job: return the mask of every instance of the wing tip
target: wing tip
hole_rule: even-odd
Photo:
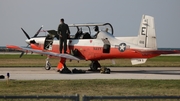
[[[6,48],[15,49],[19,49],[20,47],[13,45],[6,45]]]

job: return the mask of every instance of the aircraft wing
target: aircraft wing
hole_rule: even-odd
[[[25,48],[17,46],[11,45],[7,45],[6,47],[10,49],[20,50],[24,51],[28,51],[41,54],[48,55],[52,56],[65,58],[68,59],[76,60],[80,60],[80,59],[76,57],[69,54],[60,54],[52,52],[45,51],[28,48]]]

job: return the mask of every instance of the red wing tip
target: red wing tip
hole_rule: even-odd
[[[20,47],[13,45],[6,45],[6,48],[15,49],[19,49]]]

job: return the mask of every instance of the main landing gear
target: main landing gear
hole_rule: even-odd
[[[100,68],[101,67],[100,63],[97,61],[91,61],[90,66],[90,71],[97,71],[99,67]]]
[[[100,63],[96,60],[97,61],[92,61],[90,65],[90,71],[98,71],[98,68],[100,68],[100,73],[106,74],[110,74],[111,70],[109,68],[105,67],[101,67]]]

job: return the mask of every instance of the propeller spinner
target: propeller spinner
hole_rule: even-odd
[[[28,45],[25,47],[29,47],[30,44],[35,44],[37,42],[35,40],[31,40],[30,36],[29,36],[23,28],[21,28],[21,29],[27,38],[26,40],[25,40]],[[43,24],[40,28],[32,38],[37,37],[43,27]],[[21,55],[20,53],[20,58],[24,55],[24,51],[22,51]]]

